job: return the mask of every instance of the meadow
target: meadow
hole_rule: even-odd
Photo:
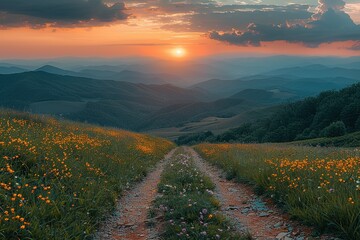
[[[360,151],[356,149],[328,148],[295,146],[270,144],[200,144],[195,147],[202,157],[225,171],[227,178],[254,185],[259,194],[266,194],[287,211],[293,217],[315,227],[320,232],[329,231],[337,234],[346,239],[360,239]]]
[[[113,209],[117,199],[125,189],[131,188],[134,183],[140,181],[147,173],[175,144],[168,141],[144,135],[118,130],[101,128],[89,125],[58,121],[54,119],[9,111],[1,110],[0,115],[0,239],[91,239],[92,235],[98,226],[99,222]]]
[[[150,211],[150,218],[163,218],[164,222],[162,225],[161,235],[162,239],[172,240],[191,239],[203,240],[210,239],[246,240],[251,238],[247,235],[242,236],[237,233],[227,219],[218,211],[220,207],[220,202],[215,198],[214,193],[215,185],[209,178],[197,169],[192,158],[181,149],[178,149],[171,162],[169,162],[162,173],[161,180],[158,186],[159,196],[154,202],[154,206]]]

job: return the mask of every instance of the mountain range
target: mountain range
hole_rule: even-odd
[[[41,114],[49,114],[73,120],[140,131],[145,131],[172,138],[184,134],[202,131],[206,129],[220,133],[243,123],[268,116],[283,104],[315,95],[323,91],[341,89],[360,81],[360,69],[340,67],[334,67],[316,64],[299,67],[284,68],[270,71],[261,75],[253,75],[232,80],[212,79],[186,87],[180,87],[169,84],[174,76],[170,74],[148,74],[136,71],[119,69],[118,73],[116,66],[104,65],[93,67],[78,67],[76,71],[68,70],[48,65],[29,71],[21,66],[2,65],[0,72],[5,74],[0,75],[0,103],[2,107],[19,109]]]

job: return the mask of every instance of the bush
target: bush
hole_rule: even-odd
[[[325,137],[333,137],[342,136],[346,134],[346,128],[345,124],[341,121],[337,121],[332,123],[327,127],[322,130],[321,135]]]

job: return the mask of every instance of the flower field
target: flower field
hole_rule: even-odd
[[[239,181],[254,184],[259,192],[268,194],[280,204],[294,217],[316,227],[321,231],[330,231],[338,233],[345,239],[360,239],[360,152],[356,149],[324,148],[301,147],[284,145],[218,144],[201,144],[194,148],[207,160],[225,171],[229,179],[234,178]]]
[[[124,131],[107,129],[83,124],[77,124],[57,121],[51,118],[39,117],[2,110],[0,114],[0,239],[90,239],[100,220],[113,209],[117,198],[122,191],[143,178],[149,169],[155,165],[174,145],[166,140]]]

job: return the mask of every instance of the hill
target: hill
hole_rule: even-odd
[[[281,76],[281,75],[294,76],[305,78],[328,78],[341,77],[355,79],[359,79],[360,77],[360,69],[355,69],[340,67],[330,67],[319,64],[313,64],[315,65],[311,65],[299,67],[284,68],[273,71],[266,73],[266,75],[270,75]]]
[[[229,117],[234,115],[240,112],[247,111],[254,108],[256,106],[251,106],[242,99],[232,99],[223,99],[212,102],[195,102],[182,104],[172,105],[168,107],[164,108],[156,112],[145,121],[142,124],[140,128],[144,130],[151,129],[158,127],[170,127],[189,122],[199,121],[200,120],[211,116],[220,117]]]
[[[104,67],[103,71],[101,67],[93,68],[86,68],[79,71],[71,71],[60,68],[50,65],[45,65],[33,71],[40,71],[49,73],[54,74],[66,76],[80,77],[96,79],[103,80],[109,80],[122,81],[134,83],[155,84],[166,84],[166,76],[159,74],[147,74],[136,71],[124,70],[119,69],[115,70],[108,70]],[[1,74],[1,68],[0,71]]]
[[[0,110],[0,190],[1,202],[0,225],[0,239],[88,239],[95,232],[101,219],[114,209],[116,200],[120,194],[145,176],[149,169],[155,166],[174,145],[169,141],[144,135],[118,130],[101,128],[89,125],[58,121],[51,118],[40,117],[16,112]]]
[[[359,80],[340,77],[328,78],[298,78],[290,76],[254,76],[250,77],[234,80],[221,80],[215,79],[203,82],[192,86],[191,89],[200,89],[209,92],[218,96],[228,97],[238,93],[247,89],[255,89],[271,91],[279,91],[290,92],[298,98],[315,95],[323,91],[344,88],[359,81]]]
[[[215,136],[209,133],[207,138],[201,140],[203,141],[218,142],[285,142],[322,137],[335,137],[360,130],[360,84],[356,84],[350,87],[337,91],[330,91],[324,92],[315,97],[308,98],[303,100],[284,105],[269,117],[255,122],[242,124],[240,127],[232,129],[222,134]],[[191,135],[178,138],[179,143],[184,144],[188,142],[196,143],[199,135]]]
[[[13,66],[0,66],[0,74],[12,74],[17,73],[26,72],[27,70],[17,67]]]
[[[78,73],[71,71],[66,70],[50,65],[45,65],[33,71],[38,71],[45,72],[53,74],[61,75],[78,76],[79,76]]]
[[[0,75],[0,105],[5,107],[31,111],[44,114],[54,114],[54,108],[57,114],[70,119],[111,126],[129,129],[135,129],[142,119],[159,110],[164,107],[175,104],[199,101],[208,98],[202,92],[175,87],[171,85],[156,85],[134,84],[126,82],[97,80],[85,78],[68,76],[64,76],[38,71],[40,72],[27,72],[18,74]]]

